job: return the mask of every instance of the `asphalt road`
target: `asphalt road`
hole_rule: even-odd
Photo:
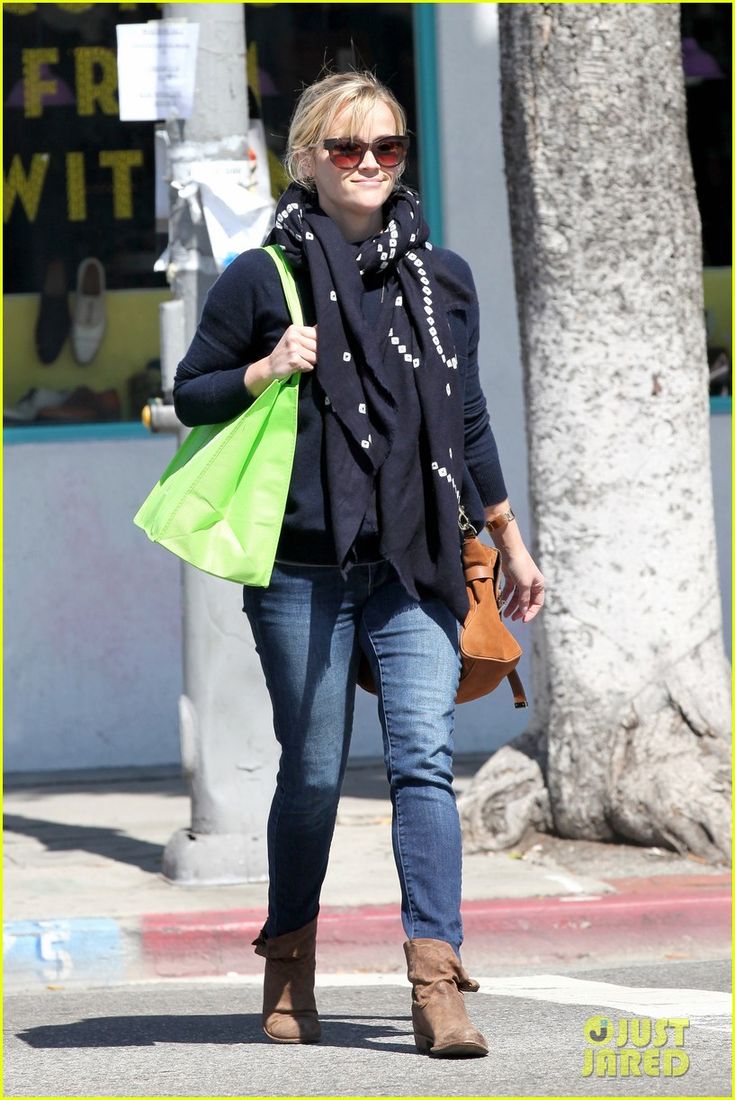
[[[484,979],[482,992],[467,997],[471,1017],[489,1038],[490,1056],[471,1060],[436,1060],[416,1054],[410,1027],[410,992],[400,979],[363,974],[326,976],[317,991],[324,1037],[318,1046],[282,1046],[268,1042],[259,1028],[260,986],[244,981],[187,983],[171,982],[85,990],[45,990],[6,997],[4,1096],[210,1096],[732,1096],[730,1067],[729,962],[722,960],[536,972]],[[688,1020],[688,1027],[668,1025],[658,1055],[659,1068],[670,1050],[674,1068],[689,1064],[682,1075],[620,1075],[623,1050],[645,1053],[653,1044],[638,1049],[622,1030],[632,1018],[644,1031],[635,1037],[646,1041],[645,1020]],[[614,1051],[618,1076],[585,1075],[585,1061],[596,1048],[584,1030],[590,1017],[604,1017],[613,1036],[604,1046]],[[656,1055],[649,1055],[649,1069],[655,1069]],[[599,1020],[589,1025],[598,1036]]]

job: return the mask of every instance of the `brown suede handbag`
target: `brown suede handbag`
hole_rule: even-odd
[[[501,614],[502,602],[500,597],[501,575],[501,555],[499,550],[481,542],[474,528],[468,522],[463,528],[462,559],[469,602],[469,610],[460,633],[461,672],[456,702],[461,703],[472,701],[493,691],[506,677],[513,692],[515,708],[522,708],[528,705],[521,679],[515,670],[522,653],[521,647],[502,621]],[[377,694],[369,663],[364,653],[360,657],[358,672],[358,684],[366,691]]]

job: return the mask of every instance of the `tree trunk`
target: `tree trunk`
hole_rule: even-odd
[[[492,849],[516,843],[531,826],[569,837],[630,840],[722,860],[730,851],[729,668],[723,651],[712,499],[700,224],[687,141],[678,5],[640,4],[499,4],[504,145],[526,401],[535,556],[547,582],[547,603],[533,627],[535,717],[524,736],[497,752],[480,771],[460,806],[469,849]]]

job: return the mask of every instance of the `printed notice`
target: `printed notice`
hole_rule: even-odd
[[[117,25],[118,70],[120,117],[122,121],[185,119],[191,116],[193,104],[199,24],[167,21]]]
[[[260,246],[273,223],[274,202],[269,194],[265,197],[258,193],[252,180],[252,162],[231,160],[193,162],[189,165],[191,182],[198,184],[201,204],[215,261],[220,272],[244,250]]]

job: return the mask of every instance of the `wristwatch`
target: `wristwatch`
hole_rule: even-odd
[[[515,513],[509,508],[508,510],[494,514],[485,523],[486,529],[491,532],[497,532],[503,530],[509,523],[515,519]]]

